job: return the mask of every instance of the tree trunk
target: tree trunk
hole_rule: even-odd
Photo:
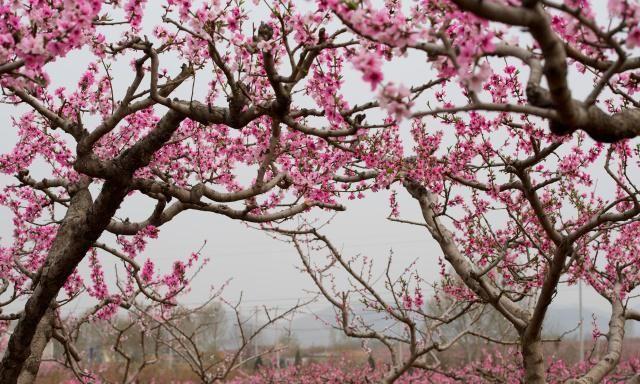
[[[620,298],[620,284],[614,285],[614,292],[611,298],[612,312],[609,324],[607,353],[603,358],[590,368],[588,372],[580,378],[567,381],[567,384],[587,384],[600,383],[611,372],[615,369],[619,362],[622,351],[625,328],[625,319],[624,306]],[[629,383],[634,383],[633,378]]]
[[[531,338],[524,336],[521,337],[521,349],[525,374],[525,383],[530,384],[544,384],[546,379],[543,348],[539,332],[535,337]]]
[[[33,384],[37,377],[40,364],[42,359],[42,355],[52,336],[53,330],[52,324],[53,320],[53,310],[49,308],[38,325],[30,346],[30,352],[29,356],[25,362],[24,367],[18,378],[17,384]]]
[[[34,282],[33,293],[27,301],[23,312],[11,336],[0,366],[0,377],[3,384],[15,384],[22,369],[30,353],[30,345],[40,321],[66,281],[89,250],[105,230],[129,191],[132,178],[135,171],[149,164],[153,154],[167,142],[186,116],[170,110],[160,120],[153,131],[112,161],[111,167],[117,170],[104,184],[94,202],[87,186],[78,186],[78,190],[73,193],[68,209],[55,238],[40,274]],[[85,165],[80,157],[74,167],[79,170]]]
[[[73,195],[69,208],[64,218],[39,276],[36,281],[33,293],[29,299],[9,341],[0,369],[3,384],[11,384],[15,383],[30,352],[30,346],[37,327],[49,306],[68,277],[89,248],[93,240],[90,239],[86,217],[92,202],[90,192],[86,188],[78,191]]]
[[[24,310],[11,336],[0,367],[0,376],[3,384],[11,384],[15,383],[30,353],[30,346],[38,325],[52,302],[72,272],[107,225],[112,214],[117,210],[121,199],[112,207],[112,213],[106,217],[90,216],[94,211],[91,196],[88,189],[84,188],[76,192],[73,196],[68,210],[55,238],[39,277],[35,280],[33,293],[26,303]],[[108,188],[108,182],[103,189]]]
[[[627,381],[627,384],[640,384],[640,374],[636,374]]]

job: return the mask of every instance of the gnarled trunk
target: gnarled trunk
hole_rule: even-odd
[[[29,356],[25,362],[24,367],[18,378],[17,384],[30,384],[34,383],[37,377],[43,353],[51,338],[53,333],[53,328],[52,323],[54,314],[52,309],[48,309],[36,329],[33,339],[31,343]]]
[[[116,202],[112,202],[110,212],[102,212],[105,216],[94,215],[90,217],[95,211],[89,191],[85,188],[76,192],[72,198],[70,205],[56,236],[40,274],[36,281],[33,293],[27,301],[23,312],[11,336],[0,367],[0,375],[3,384],[12,384],[16,382],[30,354],[30,347],[38,326],[45,313],[72,272],[85,255],[94,242],[100,235],[117,209],[125,194],[121,193],[122,197]]]
[[[78,190],[73,193],[67,212],[59,228],[41,272],[34,283],[34,289],[12,334],[0,366],[0,377],[3,384],[15,384],[30,353],[30,346],[38,325],[52,302],[69,277],[92,246],[105,230],[129,191],[133,173],[138,169],[148,165],[153,154],[168,141],[185,117],[177,112],[169,111],[158,122],[155,129],[113,161],[111,165],[116,172],[104,184],[94,202],[87,186],[78,184]],[[75,166],[81,169],[84,164],[82,159],[78,159]]]

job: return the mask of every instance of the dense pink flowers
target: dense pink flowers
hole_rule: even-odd
[[[0,60],[4,63],[10,61],[14,54],[24,60],[25,68],[23,73],[28,75],[45,76],[41,71],[42,65],[59,57],[67,54],[70,50],[78,48],[90,40],[95,30],[93,20],[102,9],[103,4],[102,0],[85,0],[72,2],[59,0],[52,2],[47,2],[39,0],[31,0],[26,2],[9,2],[0,6],[0,11],[3,21],[0,25]],[[14,83],[15,79],[4,78],[4,82]]]
[[[374,369],[364,364],[358,365],[345,359],[338,359],[334,361],[298,366],[290,366],[281,368],[263,367],[253,374],[231,380],[231,384],[257,384],[280,383],[320,384],[337,384],[341,383],[364,384],[381,381],[385,374],[385,363],[378,363]],[[465,367],[455,368],[440,368],[432,371],[426,370],[413,370],[402,375],[395,383],[402,384],[416,384],[439,383],[448,384],[463,383],[481,384],[490,381],[514,384],[521,383],[523,372],[518,367],[513,353],[497,353],[487,353],[485,358],[472,362]],[[587,364],[568,364],[559,359],[551,362],[548,370],[550,375],[548,383],[560,383],[586,370]],[[630,375],[640,366],[640,362],[636,358],[622,362],[621,367],[611,380],[606,383],[613,383],[617,378],[621,380]],[[476,372],[483,372],[479,376]]]
[[[126,14],[129,15],[129,22],[134,31],[138,31],[141,25],[143,14],[143,9],[147,1],[145,0],[127,0],[127,3],[125,4],[123,9]]]
[[[551,44],[542,44],[526,31],[486,20],[445,0],[385,1],[317,0],[313,5],[290,1],[259,2],[167,0],[159,3],[140,0],[108,1],[28,0],[0,2],[0,83],[5,104],[21,104],[9,122],[18,134],[14,148],[0,156],[0,173],[13,181],[3,185],[0,204],[10,212],[12,231],[0,244],[0,277],[20,300],[33,294],[32,285],[46,261],[80,190],[93,210],[116,185],[124,185],[112,211],[83,261],[68,278],[59,300],[71,300],[84,291],[102,305],[95,318],[107,319],[139,296],[160,302],[166,310],[188,289],[192,276],[204,262],[199,252],[175,256],[165,271],[149,252],[148,243],[159,236],[159,227],[186,211],[199,210],[273,229],[298,214],[312,217],[322,209],[341,210],[340,201],[366,198],[367,193],[390,190],[391,217],[401,219],[400,199],[395,191],[410,184],[421,187],[430,200],[419,202],[426,221],[439,219],[452,235],[447,241],[468,264],[463,277],[482,277],[516,303],[538,295],[566,234],[574,233],[559,281],[573,284],[583,280],[609,301],[625,301],[634,295],[640,279],[640,225],[637,221],[637,191],[632,177],[638,173],[640,150],[629,140],[610,145],[595,143],[581,131],[560,137],[557,128],[590,116],[584,111],[565,120],[543,77],[556,73],[542,57]],[[569,72],[585,84],[598,84],[607,92],[587,100],[605,116],[638,107],[638,64],[621,64],[622,50],[640,48],[640,7],[635,1],[609,0],[607,6],[613,30],[602,34],[593,1],[571,0],[545,6],[550,36],[568,56]],[[492,302],[454,275],[439,250],[440,290],[460,303]],[[89,56],[71,86],[52,87],[50,66],[72,52]],[[427,299],[422,283],[404,282],[396,304],[402,312],[421,312]],[[510,383],[521,372],[518,364],[496,355],[479,364]],[[127,217],[126,206],[151,201],[145,217]],[[364,90],[347,83],[352,67],[365,84]],[[109,278],[106,260],[117,263],[118,282]],[[269,373],[293,380],[300,373],[292,369]],[[164,118],[178,121],[170,132],[159,132]],[[442,375],[420,372],[406,375],[444,381]],[[488,1],[496,6],[521,7],[521,1]],[[329,371],[333,380],[345,380],[345,372]],[[131,70],[115,78],[113,70],[121,65]],[[127,174],[123,157],[138,165]],[[399,73],[408,60],[416,73]],[[440,235],[432,222],[425,225],[435,238]],[[163,6],[160,16],[144,9]],[[153,146],[151,154],[139,149]]]

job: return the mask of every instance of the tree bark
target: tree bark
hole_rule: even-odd
[[[473,13],[479,17],[513,26],[526,27],[541,49],[544,60],[543,70],[550,90],[543,89],[538,82],[527,84],[527,99],[530,105],[543,108],[552,108],[557,112],[558,118],[549,121],[550,130],[554,133],[560,135],[570,134],[577,130],[582,130],[598,142],[612,143],[640,136],[640,108],[628,108],[615,113],[608,113],[591,102],[573,99],[568,78],[567,52],[561,39],[552,29],[549,15],[538,1],[530,0],[528,7],[516,7],[493,2],[474,0],[453,0],[460,8]],[[601,65],[598,69],[606,72],[614,63],[606,63],[602,60],[592,65],[597,66]],[[629,58],[620,64],[620,71],[624,71],[634,58]]]
[[[415,181],[404,179],[404,186],[411,196],[418,201],[424,221],[430,234],[438,243],[446,259],[466,285],[470,289],[485,301],[489,303],[509,321],[513,324],[518,331],[522,331],[526,328],[529,313],[517,303],[512,301],[496,286],[494,282],[485,275],[479,276],[474,265],[462,254],[455,243],[453,235],[444,225],[433,211],[433,207],[436,203],[436,196]]]
[[[37,377],[43,353],[51,338],[53,333],[53,328],[52,324],[53,320],[53,309],[48,309],[37,327],[32,341],[30,347],[30,352],[23,369],[18,378],[17,384],[30,384],[34,383]]]
[[[633,376],[627,381],[627,384],[640,384],[640,374],[637,374]]]
[[[535,337],[529,338],[525,336],[521,337],[521,351],[523,358],[523,362],[525,373],[525,383],[530,384],[544,384],[546,379],[545,378],[546,374],[544,360],[544,355],[542,343],[539,332]]]
[[[30,353],[30,345],[35,334],[37,327],[50,304],[54,300],[67,279],[109,222],[110,217],[115,213],[125,193],[120,193],[121,198],[113,197],[108,211],[89,218],[93,210],[91,195],[86,187],[75,193],[54,241],[36,284],[33,293],[26,303],[25,308],[11,337],[0,367],[0,375],[3,383],[11,384],[15,383]],[[107,182],[103,190],[108,188]]]
[[[567,384],[592,384],[601,382],[609,373],[615,369],[619,362],[621,355],[625,329],[625,320],[624,307],[620,297],[620,286],[616,284],[611,300],[612,308],[612,312],[609,324],[609,330],[607,336],[608,341],[607,350],[607,354],[599,361],[583,376],[577,379],[568,380]]]
[[[167,142],[185,117],[177,112],[169,111],[159,121],[154,130],[111,162],[111,167],[120,171],[104,183],[100,193],[94,203],[87,186],[80,186],[73,194],[67,211],[39,275],[35,280],[33,293],[27,301],[23,312],[11,336],[0,366],[1,384],[15,384],[30,353],[30,346],[37,328],[47,309],[74,270],[106,228],[130,189],[133,173],[138,169],[148,165],[153,154]],[[76,168],[82,168],[82,159],[77,159]]]

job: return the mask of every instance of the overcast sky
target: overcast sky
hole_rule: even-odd
[[[295,303],[296,298],[308,296],[304,290],[314,289],[309,278],[296,269],[300,264],[296,253],[289,245],[278,242],[258,230],[248,229],[243,223],[213,214],[193,212],[187,212],[161,227],[160,238],[151,242],[144,256],[152,258],[160,268],[167,270],[174,259],[179,259],[200,248],[206,239],[207,244],[202,253],[211,260],[192,286],[192,291],[184,301],[189,304],[201,302],[208,297],[211,286],[219,286],[228,279],[233,278],[224,296],[232,301],[244,292],[244,302],[249,308],[255,305],[284,306]],[[417,259],[417,266],[423,278],[433,282],[438,280],[437,258],[441,255],[440,250],[423,228],[391,222],[385,219],[389,212],[387,191],[374,194],[369,192],[366,200],[346,201],[347,211],[339,214],[326,231],[334,242],[342,246],[346,255],[359,253],[376,258],[378,266],[383,267],[390,250],[394,251],[394,268],[398,272]],[[92,59],[87,53],[79,52],[51,65],[52,88],[62,85],[73,87]],[[430,77],[423,59],[414,56],[387,66],[386,77],[398,83],[414,84]],[[0,114],[5,122],[0,148],[2,152],[9,151],[15,140],[15,131],[7,122],[19,112],[13,107],[3,105]],[[370,90],[349,67],[346,89],[356,99],[366,100],[372,96]],[[563,306],[575,306],[578,296],[577,287],[562,286],[554,305]],[[400,188],[399,199],[402,213],[409,217],[418,218],[417,204]],[[122,61],[113,68],[112,74],[121,85],[127,84],[132,75],[128,62]],[[6,209],[1,208],[0,235],[5,243],[11,239],[10,218]],[[159,21],[159,6],[149,1],[145,24],[147,29]],[[586,290],[587,306],[607,310],[608,306],[600,296]],[[148,213],[128,204],[122,209],[133,217],[145,217]],[[80,308],[90,305],[90,301],[79,299],[75,305]],[[311,309],[325,307],[326,303],[318,303]],[[255,12],[257,23],[262,16],[260,12]],[[0,182],[14,182],[3,178]],[[203,85],[209,80],[202,80]]]

